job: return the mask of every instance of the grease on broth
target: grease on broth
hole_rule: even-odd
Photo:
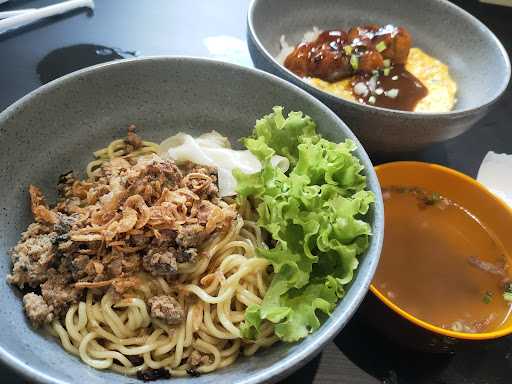
[[[385,239],[380,263],[373,284],[396,305],[419,319],[443,328],[461,332],[474,333],[493,331],[506,322],[510,314],[511,306],[503,297],[504,288],[510,283],[509,259],[503,247],[498,241],[471,212],[434,192],[412,187],[391,187],[383,189],[385,208]]]

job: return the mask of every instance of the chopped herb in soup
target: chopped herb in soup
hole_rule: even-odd
[[[469,333],[490,332],[504,324],[510,315],[512,298],[512,276],[509,266],[509,258],[503,247],[492,233],[468,210],[436,192],[408,186],[392,186],[383,189],[385,208],[385,237],[382,257],[374,281],[376,287],[398,306],[421,320],[446,329]]]

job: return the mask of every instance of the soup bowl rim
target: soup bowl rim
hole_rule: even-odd
[[[391,300],[376,287],[373,283],[370,286],[370,291],[382,302],[390,309],[413,324],[433,333],[457,339],[472,340],[487,340],[494,339],[512,334],[512,322],[505,327],[489,332],[484,332],[470,333],[454,331],[440,327],[420,319],[402,308]],[[498,209],[503,209],[512,217],[512,208],[507,205],[504,201],[495,195],[482,184],[470,176],[448,167],[433,163],[416,161],[395,161],[375,166],[375,170],[378,176],[380,171],[389,168],[395,168],[405,166],[411,166],[421,168],[433,168],[444,173],[448,174],[454,178],[458,178],[472,187],[477,189],[483,194],[487,195],[496,205]],[[383,183],[381,181],[381,189]]]

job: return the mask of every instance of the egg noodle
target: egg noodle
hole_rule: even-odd
[[[94,176],[94,171],[101,167],[103,163],[117,157],[130,158],[136,158],[145,155],[158,153],[159,146],[157,143],[146,141],[142,141],[141,147],[130,151],[127,147],[127,142],[123,139],[118,139],[113,141],[106,147],[94,152],[96,159],[88,163],[86,170],[87,176],[90,178]]]
[[[249,202],[245,200],[239,208],[239,214],[227,231],[217,234],[204,244],[195,263],[181,264],[175,283],[170,284],[163,278],[144,273],[137,275],[140,283],[119,301],[115,303],[110,290],[101,296],[88,287],[85,300],[71,306],[62,320],[56,319],[46,326],[49,332],[59,338],[65,350],[80,357],[83,362],[97,369],[110,369],[130,376],[148,369],[166,368],[172,376],[183,376],[211,372],[230,365],[241,355],[252,355],[261,347],[267,347],[279,340],[270,322],[265,323],[258,338],[249,342],[241,339],[240,325],[244,318],[245,309],[252,304],[260,304],[270,283],[269,260],[256,257],[256,247],[266,248],[262,233],[255,221],[255,214]],[[124,140],[115,140],[106,147],[94,153],[96,158],[86,168],[89,177],[94,176],[94,171],[105,162],[117,157],[136,157],[158,152],[158,144],[144,141],[143,146],[131,152]],[[169,295],[175,298],[185,310],[185,321],[177,325],[170,325],[148,314],[147,300],[156,295]],[[201,364],[191,364],[191,358],[193,354],[201,358]]]

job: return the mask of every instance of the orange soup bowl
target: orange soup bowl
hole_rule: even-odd
[[[509,261],[512,254],[512,210],[501,200],[495,196],[482,185],[472,178],[449,168],[434,164],[419,162],[404,162],[386,163],[375,168],[382,188],[393,186],[414,186],[430,191],[434,191],[465,208],[474,215],[502,246],[505,256]],[[421,320],[397,305],[383,292],[376,287],[375,278],[361,311],[361,315],[388,337],[399,344],[412,348],[436,353],[452,352],[468,344],[475,345],[477,341],[489,341],[512,333],[512,316],[496,329],[479,333],[466,333],[440,327]],[[384,244],[386,238],[384,234]]]

